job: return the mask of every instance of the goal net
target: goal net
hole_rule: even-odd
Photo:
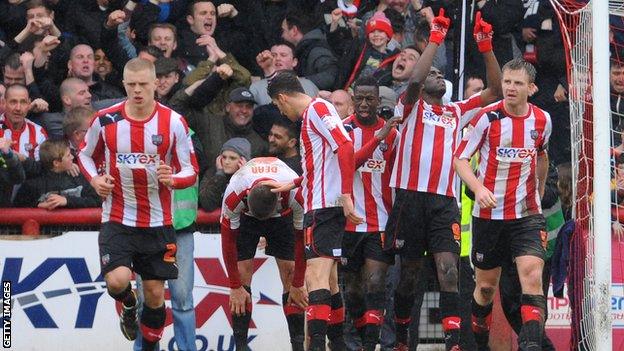
[[[609,38],[610,52],[602,52],[593,49],[592,32],[592,1],[605,2],[609,0],[550,0],[559,20],[566,52],[566,59],[569,87],[568,93],[570,112],[572,155],[573,214],[576,224],[570,247],[570,258],[568,288],[571,310],[571,325],[572,331],[571,350],[597,350],[601,336],[596,330],[607,330],[611,334],[609,314],[614,312],[607,295],[607,310],[600,310],[596,295],[596,276],[603,267],[596,266],[597,256],[608,255],[613,272],[612,296],[624,296],[622,286],[615,283],[621,279],[622,263],[619,242],[620,236],[624,241],[624,207],[617,206],[624,201],[624,165],[618,166],[624,159],[620,119],[624,122],[624,95],[624,0],[609,1],[609,16],[603,20],[609,22]],[[611,97],[595,94],[595,86],[592,82],[592,54],[602,57],[610,57],[612,76],[615,67],[621,65],[622,70],[621,85],[622,109],[612,107],[611,116],[595,116],[602,119],[611,118],[610,136],[611,152],[610,174],[612,195],[611,200],[611,252],[596,252],[596,211],[603,211],[607,207],[597,208],[594,198],[595,157],[594,152],[595,140],[593,104],[600,100],[608,102],[619,98],[611,84]],[[614,350],[619,349],[617,337],[613,337]],[[605,318],[596,317],[600,312],[604,312]],[[618,193],[623,196],[618,202]],[[618,214],[622,220],[619,224]]]

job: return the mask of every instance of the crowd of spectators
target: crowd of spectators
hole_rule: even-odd
[[[355,112],[350,87],[359,76],[370,75],[380,84],[381,116],[388,117],[407,85],[428,39],[431,20],[443,8],[455,27],[461,23],[458,2],[449,0],[361,0],[356,14],[348,14],[338,8],[337,0],[7,0],[0,3],[0,207],[36,207],[51,210],[56,208],[98,207],[101,200],[80,173],[75,160],[93,112],[123,101],[125,97],[122,73],[125,62],[137,56],[154,62],[158,81],[156,100],[184,115],[194,133],[193,140],[200,168],[199,205],[208,212],[217,209],[230,176],[251,157],[277,156],[301,175],[298,127],[280,114],[265,90],[278,70],[295,70],[307,94],[331,100],[343,120]],[[536,90],[530,101],[550,113],[554,125],[549,150],[552,169],[569,170],[571,142],[565,52],[559,23],[549,0],[478,0],[468,9],[467,28],[471,28],[477,10],[494,29],[493,48],[500,66],[520,55],[537,66]],[[465,98],[484,89],[485,66],[469,29],[466,36],[465,70],[458,73],[459,29],[451,27],[456,35],[448,35],[432,63],[447,77],[446,103],[458,89],[459,73],[463,74]],[[624,129],[624,65],[612,60],[610,81],[614,156],[624,164],[624,148],[620,134]],[[613,202],[622,204],[614,213],[614,232],[624,236],[624,200],[624,170],[618,165],[613,175]],[[569,220],[570,196],[565,196],[565,217]],[[615,33],[611,42],[623,39]]]
[[[264,1],[118,0],[10,0],[0,4],[0,60],[2,75],[0,90],[0,137],[2,149],[1,185],[3,206],[26,206],[26,203],[12,203],[23,181],[42,175],[44,169],[39,152],[44,140],[65,140],[75,156],[86,125],[71,117],[74,109],[95,111],[119,102],[125,97],[121,74],[125,63],[135,56],[155,62],[158,80],[157,100],[184,115],[198,139],[202,169],[200,184],[212,184],[226,172],[221,165],[225,143],[232,138],[245,138],[251,145],[249,154],[238,154],[244,161],[251,157],[271,155],[285,157],[284,151],[275,146],[278,137],[288,138],[290,154],[297,154],[297,126],[291,126],[271,102],[266,92],[267,82],[280,70],[296,70],[307,93],[330,100],[344,119],[354,112],[350,86],[361,75],[372,75],[381,86],[382,108],[392,109],[407,83],[426,43],[431,19],[443,8],[450,17],[461,14],[455,2],[443,0],[363,0],[355,15],[342,12],[335,1],[268,0]],[[521,54],[538,66],[537,91],[531,100],[552,114],[554,127],[550,155],[555,166],[570,161],[569,114],[564,52],[558,24],[549,1],[541,0],[480,0],[469,13],[479,11],[494,28],[494,49],[500,65]],[[448,89],[444,101],[449,101],[457,80],[454,56],[458,49],[458,36],[448,35],[432,64],[446,75]],[[471,36],[467,35],[465,87],[476,92],[483,88],[484,65]],[[205,209],[215,209],[214,203],[200,202]],[[76,167],[67,173],[80,178]],[[26,89],[6,89],[14,84]],[[616,78],[611,86],[618,91]],[[614,125],[619,125],[619,118],[614,117]]]

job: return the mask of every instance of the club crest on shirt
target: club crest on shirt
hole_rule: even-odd
[[[382,152],[386,152],[388,149],[388,144],[383,141],[378,145],[379,150]]]
[[[530,135],[533,140],[537,140],[537,139],[539,136],[539,132],[536,130],[531,130],[530,133]]]
[[[162,144],[163,140],[163,135],[159,134],[155,134],[157,135],[152,135],[151,140],[152,138],[152,143],[156,146],[160,146]]]
[[[29,152],[35,149],[36,148],[36,144],[26,143],[24,146],[25,151]]]

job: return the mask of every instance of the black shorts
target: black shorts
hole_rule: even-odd
[[[544,259],[546,244],[547,246],[547,234],[545,231],[545,218],[540,214],[513,220],[495,220],[473,217],[472,228],[473,233],[472,242],[472,261],[475,267],[485,270],[493,269],[501,266],[507,260],[512,260],[517,257],[527,255],[534,256]]]
[[[430,253],[449,252],[459,254],[461,234],[459,210],[455,198],[437,194],[397,189],[395,201],[386,226],[386,235],[387,239],[384,245],[385,249],[393,248],[398,250],[399,254],[406,259],[418,259],[423,257],[426,252]]]
[[[343,238],[342,250],[343,256],[342,261],[344,270],[351,272],[359,272],[361,268],[364,264],[366,259],[382,262],[390,265],[394,264],[394,254],[388,251],[382,250],[382,243],[385,239],[385,232],[352,232],[346,231]]]
[[[161,280],[176,279],[178,275],[178,269],[176,263],[176,234],[172,226],[165,226],[146,228],[131,227],[115,222],[107,222],[102,224],[98,238],[102,276],[118,267],[123,266],[130,268],[145,280]]]
[[[342,243],[344,230],[346,223],[346,219],[342,207],[333,207],[309,211],[304,217],[305,249],[305,255],[307,259],[322,257],[337,259],[341,258],[342,254]]]
[[[275,217],[262,220],[242,214],[241,216],[240,233],[237,239],[238,261],[248,260],[254,258],[259,240],[261,236],[265,237],[267,244],[265,253],[278,259],[294,261],[294,231],[292,215],[284,217]]]

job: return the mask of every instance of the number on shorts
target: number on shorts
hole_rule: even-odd
[[[176,260],[175,256],[177,249],[177,248],[176,244],[171,243],[166,245],[167,250],[164,255],[163,260],[166,262],[174,263]]]

